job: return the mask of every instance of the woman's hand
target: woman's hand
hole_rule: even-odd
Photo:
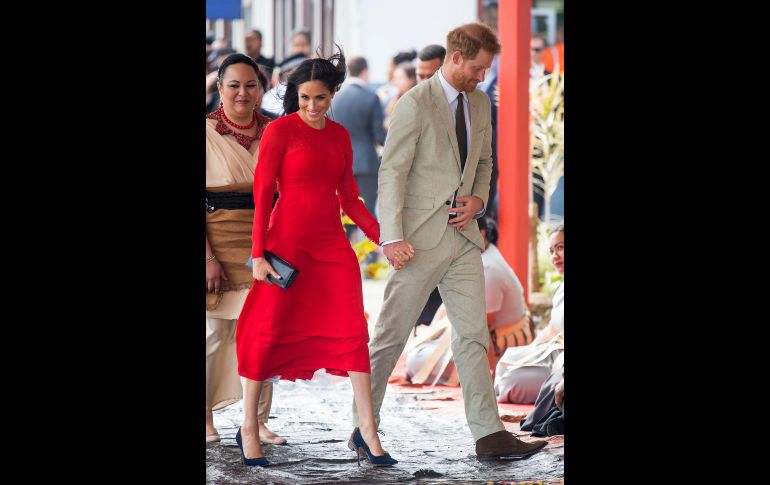
[[[271,265],[267,262],[265,258],[261,257],[253,259],[253,269],[252,271],[254,279],[257,281],[265,283],[268,285],[273,285],[268,279],[268,275],[272,274],[274,278],[281,279],[280,275],[275,271]]]
[[[216,258],[206,263],[206,284],[207,292],[219,293],[222,280],[227,281],[228,279],[221,264]]]
[[[411,260],[414,256],[414,247],[406,240],[387,244],[382,247],[383,252],[388,261],[394,266],[394,269],[399,270],[403,268],[407,262]]]

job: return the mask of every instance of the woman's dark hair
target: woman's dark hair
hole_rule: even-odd
[[[395,66],[404,62],[411,62],[417,57],[417,53],[414,49],[410,51],[403,51],[399,52],[392,58],[392,62],[394,66]]]
[[[263,89],[263,93],[266,93],[269,87],[269,74],[264,66],[258,65],[258,80]]]
[[[217,80],[219,84],[223,84],[223,79],[227,68],[231,65],[241,63],[247,64],[255,70],[259,82],[262,88],[263,93],[267,91],[268,83],[267,77],[252,58],[243,54],[237,53],[229,56],[222,62],[219,68]]]
[[[492,217],[484,216],[477,219],[479,230],[486,230],[486,236],[490,243],[496,245],[498,238],[498,234],[497,225]]]
[[[324,84],[331,93],[335,93],[344,81],[346,77],[346,69],[345,58],[342,49],[338,46],[336,46],[339,52],[327,59],[322,57],[310,59],[304,61],[292,71],[287,80],[287,87],[283,99],[284,113],[288,115],[299,110],[298,86],[306,82],[315,80],[323,82]]]
[[[412,80],[416,82],[416,67],[410,62],[404,62],[396,66],[395,70],[402,69],[407,77]]]

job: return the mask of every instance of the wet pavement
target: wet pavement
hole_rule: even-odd
[[[234,438],[243,417],[242,402],[215,412],[214,421],[222,438],[221,442],[207,444],[207,484],[236,484],[259,483],[284,484],[358,483],[373,484],[400,483],[485,483],[520,482],[562,483],[564,474],[563,455],[563,437],[551,437],[545,450],[523,460],[480,461],[476,458],[473,439],[466,423],[459,388],[431,387],[390,384],[383,404],[381,430],[385,434],[380,437],[383,447],[400,462],[395,467],[373,467],[363,460],[358,467],[356,454],[347,448],[347,441],[352,431],[351,417],[352,391],[349,379],[331,375],[319,370],[311,381],[282,381],[274,386],[273,404],[268,425],[274,431],[287,438],[287,445],[262,445],[271,467],[243,467],[240,453]],[[377,295],[381,299],[383,283],[379,281],[364,281],[365,308],[372,315],[378,315]],[[508,415],[505,426],[530,441],[528,434],[518,431],[518,418],[532,406],[500,405],[501,415]]]

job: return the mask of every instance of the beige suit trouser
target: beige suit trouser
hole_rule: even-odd
[[[400,271],[391,270],[385,289],[383,304],[370,346],[372,399],[376,422],[380,424],[380,411],[389,378],[403,350],[417,319],[431,292],[437,285],[453,329],[451,346],[463,394],[466,418],[474,440],[505,429],[499,417],[487,356],[489,336],[486,320],[484,276],[480,249],[452,226],[448,225],[437,247],[429,250],[415,250],[414,258]],[[358,413],[353,402],[353,424],[358,427]]]
[[[214,318],[207,316],[206,321],[206,403],[207,411],[218,409],[234,403],[243,398],[243,389],[241,379],[238,374],[235,338],[237,319],[228,319]],[[273,385],[271,381],[265,381],[262,386],[258,408],[258,415],[261,422],[267,423],[272,403]]]

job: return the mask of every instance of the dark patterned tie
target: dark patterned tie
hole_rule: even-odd
[[[466,162],[467,152],[467,135],[464,111],[463,94],[459,93],[457,99],[457,104],[455,122],[456,120],[456,132],[461,164],[461,171],[464,171],[464,167]]]

